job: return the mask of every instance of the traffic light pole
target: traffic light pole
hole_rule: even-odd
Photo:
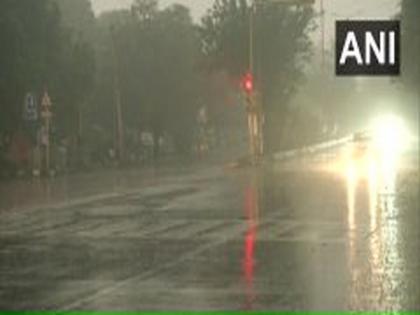
[[[325,15],[324,0],[320,0],[320,8],[321,28],[321,47],[322,51],[321,54],[322,61],[321,62],[322,70],[322,74],[324,74],[325,70],[326,48],[325,50]]]
[[[52,108],[52,103],[48,94],[47,90],[45,90],[42,100],[42,111],[41,115],[44,120],[44,134],[42,135],[44,139],[45,151],[45,161],[46,175],[48,176],[50,173],[50,144],[50,130],[52,115],[51,106]]]
[[[115,31],[114,27],[111,27],[111,34],[114,65],[114,84],[115,110],[116,136],[116,150],[118,154],[118,158],[120,163],[124,162],[125,154],[124,125],[122,111],[121,97],[120,80],[119,74],[120,70],[120,62],[117,50],[115,39]]]
[[[45,131],[47,136],[46,149],[45,161],[46,163],[46,171],[49,176],[50,172],[50,117],[46,117],[45,124],[46,131]]]
[[[257,1],[253,0],[251,5],[249,21],[249,71],[253,76],[254,72],[254,23],[255,23],[254,18],[255,20],[254,15],[256,11],[257,5],[256,7],[256,2]]]
[[[263,133],[264,115],[261,100],[261,93],[259,93],[252,83],[250,88],[244,87],[247,94],[247,103],[248,121],[249,137],[250,153],[253,164],[258,164],[264,153]],[[249,71],[248,75],[253,79],[255,77],[254,65],[255,61],[255,26],[257,21],[258,5],[259,0],[251,0],[250,14],[249,19]],[[266,1],[287,5],[313,5],[316,0],[268,0]],[[323,12],[323,2],[321,2],[322,10]]]
[[[254,71],[255,43],[255,30],[257,7],[257,0],[253,0],[250,8],[249,25],[249,66],[248,80],[252,80],[248,87],[245,87],[247,94],[247,107],[248,123],[249,141],[251,160],[253,164],[258,164],[263,153],[263,136],[262,134],[263,114],[260,102],[257,98],[257,94],[254,85]]]

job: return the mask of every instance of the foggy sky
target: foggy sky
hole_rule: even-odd
[[[351,17],[387,17],[395,12],[399,2],[399,0],[324,0],[326,12],[330,15],[337,15],[350,18]],[[161,0],[160,3],[164,6],[174,3],[180,3],[190,7],[195,18],[199,18],[212,4],[213,0]],[[118,8],[128,7],[133,0],[91,0],[95,11],[97,13],[107,10]]]
[[[179,3],[184,5],[190,8],[193,16],[197,21],[212,4],[213,0],[160,0],[159,2],[161,6],[166,6],[175,3]],[[104,11],[113,9],[118,8],[125,8],[130,6],[132,0],[92,0],[93,7],[96,13],[100,13]]]
[[[367,19],[371,18],[376,19],[386,19],[393,16],[398,12],[400,0],[324,0],[326,33],[327,40],[333,38],[335,27],[335,20],[340,19]],[[175,3],[180,3],[190,8],[193,16],[197,22],[200,18],[212,4],[214,0],[160,0],[159,2],[162,7]],[[91,0],[96,14],[108,10],[120,8],[128,8],[133,0]],[[319,12],[319,0],[316,0],[315,8]]]

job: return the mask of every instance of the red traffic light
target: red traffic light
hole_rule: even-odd
[[[251,73],[247,73],[243,78],[242,82],[242,86],[245,92],[250,94],[251,93],[253,92],[254,88],[254,79],[252,74]]]

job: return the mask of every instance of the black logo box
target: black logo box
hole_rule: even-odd
[[[336,76],[357,76],[362,75],[385,76],[396,76],[400,75],[400,22],[395,20],[372,20],[368,21],[364,20],[343,20],[339,21],[336,21]],[[390,64],[386,62],[384,65],[379,64],[374,54],[372,55],[371,64],[369,65],[364,64],[362,65],[357,64],[356,58],[349,58],[344,66],[339,64],[340,59],[347,35],[350,31],[354,32],[356,37],[363,60],[365,61],[365,38],[366,32],[371,32],[376,42],[379,43],[380,33],[382,31],[388,32],[393,31],[395,32],[395,64]],[[387,52],[388,50],[388,36],[386,36]]]

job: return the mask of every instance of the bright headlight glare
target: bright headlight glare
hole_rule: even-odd
[[[409,143],[409,134],[406,129],[404,123],[400,118],[393,115],[389,115],[380,118],[374,121],[372,128],[373,138],[374,143],[377,148],[383,152],[391,153],[398,153],[405,149]]]

